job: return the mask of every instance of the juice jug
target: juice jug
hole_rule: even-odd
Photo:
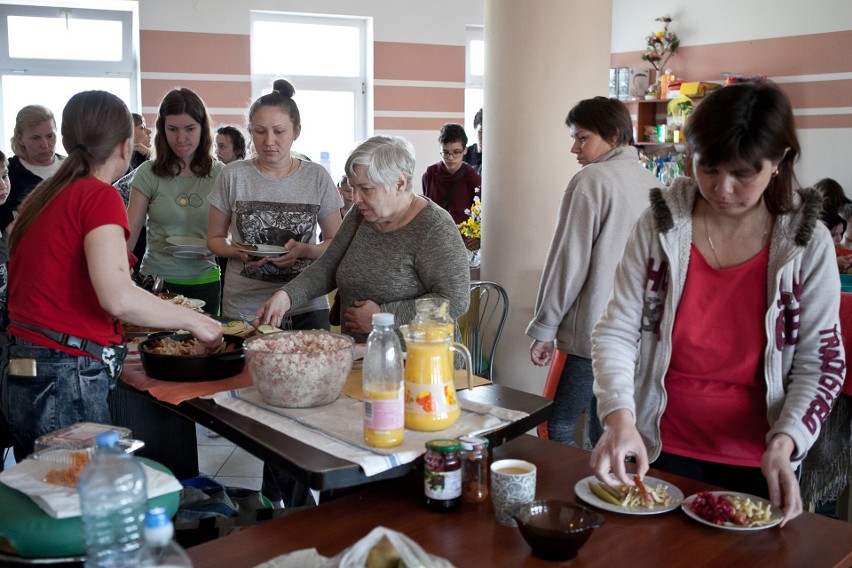
[[[465,360],[468,382],[468,389],[472,387],[472,365],[470,353],[464,345],[453,342],[451,334],[433,329],[423,330],[413,326],[399,326],[407,344],[407,358],[405,368],[405,427],[413,430],[424,431],[436,431],[445,429],[452,425],[461,413],[454,384],[453,352],[460,352]]]
[[[449,302],[442,298],[433,297],[431,298],[420,298],[415,301],[415,308],[416,314],[414,319],[411,324],[412,328],[424,332],[429,336],[448,334],[453,338],[455,331],[455,323],[449,315]]]

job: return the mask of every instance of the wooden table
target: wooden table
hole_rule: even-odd
[[[112,396],[113,417],[116,424],[131,428],[135,436],[146,441],[146,447],[137,453],[168,465],[181,480],[199,474],[195,449],[195,423],[210,428],[260,459],[282,467],[304,486],[320,491],[327,491],[355,486],[379,480],[403,476],[411,469],[412,464],[405,464],[369,478],[358,465],[307,445],[264,424],[223,407],[210,399],[197,397],[186,399],[174,393],[188,388],[182,383],[172,383],[146,378],[145,385],[157,384],[147,392],[141,392],[129,384],[122,382]],[[525,412],[526,417],[486,435],[491,445],[495,447],[532,429],[550,417],[552,401],[541,396],[494,384],[476,377],[475,388],[457,391],[459,398]],[[360,394],[360,369],[355,369],[351,374],[343,393],[358,399]],[[229,389],[252,385],[250,378],[244,380],[237,376]],[[152,393],[174,403],[168,403],[157,399]],[[131,372],[142,372],[140,367],[130,367]],[[457,386],[466,385],[457,376]],[[217,392],[215,383],[211,383],[212,393]]]
[[[193,547],[188,551],[195,568],[250,567],[290,551],[315,547],[324,556],[332,557],[379,525],[405,533],[429,552],[444,557],[458,567],[549,567],[557,564],[534,557],[517,529],[498,526],[489,504],[466,505],[458,512],[446,514],[430,512],[422,504],[422,476],[414,472],[405,477],[365,486],[356,493]],[[605,522],[568,565],[578,567],[596,566],[663,567],[752,567],[795,568],[849,567],[852,563],[852,525],[807,512],[784,527],[746,533],[727,531],[702,525],[678,510],[658,516],[628,516],[603,511]],[[576,481],[591,474],[588,452],[527,435],[510,441],[495,451],[496,458],[521,458],[538,464],[537,498],[561,498],[580,503],[572,489]],[[649,474],[670,481],[688,495],[710,488],[707,484],[652,470]]]
[[[312,447],[273,429],[264,424],[218,405],[210,399],[195,398],[182,403],[179,408],[187,416],[202,425],[211,428],[244,449],[261,459],[274,462],[289,471],[297,481],[315,490],[324,491],[355,486],[375,481],[403,476],[411,470],[412,464],[404,464],[368,478],[358,465]],[[526,412],[527,416],[500,429],[485,435],[493,448],[524,434],[549,418],[553,401],[540,396],[494,384],[487,384],[468,390],[458,390],[458,398]]]

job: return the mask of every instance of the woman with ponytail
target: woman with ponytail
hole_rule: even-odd
[[[57,172],[37,187],[24,202],[9,236],[9,371],[0,388],[0,403],[13,439],[16,459],[20,461],[31,452],[37,436],[80,422],[110,423],[107,396],[119,373],[124,354],[121,321],[139,325],[190,330],[204,345],[213,346],[221,343],[221,325],[206,316],[162,300],[135,286],[130,279],[126,242],[130,230],[122,199],[110,183],[127,170],[133,147],[133,123],[127,107],[118,97],[103,91],[86,91],[73,96],[63,110],[62,141],[68,155]]]

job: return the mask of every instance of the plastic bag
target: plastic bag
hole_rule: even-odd
[[[255,566],[255,568],[364,568],[369,552],[383,537],[387,537],[399,554],[406,568],[455,568],[449,561],[426,553],[418,544],[403,534],[383,527],[377,527],[366,536],[333,558],[327,558],[319,555],[316,549],[304,549],[282,555]]]
[[[449,561],[426,553],[417,543],[402,533],[383,527],[377,527],[366,536],[333,558],[327,566],[341,568],[364,568],[370,550],[384,537],[388,539],[400,555],[401,559],[407,568],[455,568]]]

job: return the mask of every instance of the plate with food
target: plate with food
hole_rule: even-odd
[[[690,517],[703,524],[724,530],[739,531],[755,531],[767,529],[778,525],[782,519],[781,511],[774,510],[768,500],[749,494],[731,491],[708,491],[694,494],[685,499],[681,505],[682,510]]]
[[[188,298],[180,294],[162,292],[154,294],[160,298],[169,302],[195,310],[199,311],[207,304],[204,300]]]
[[[177,258],[188,259],[196,259],[211,255],[211,251],[205,247],[202,247],[190,245],[175,245],[171,246],[165,247],[165,252]]]
[[[589,476],[576,483],[574,489],[577,496],[586,503],[600,509],[612,512],[630,515],[651,515],[664,513],[677,509],[683,500],[684,496],[680,489],[666,481],[652,477],[645,477],[637,482],[636,486],[620,485],[616,487],[610,487],[603,483],[594,476]]]
[[[234,242],[234,246],[249,255],[257,257],[278,256],[289,253],[289,250],[284,247],[272,245],[243,243],[241,242]]]

